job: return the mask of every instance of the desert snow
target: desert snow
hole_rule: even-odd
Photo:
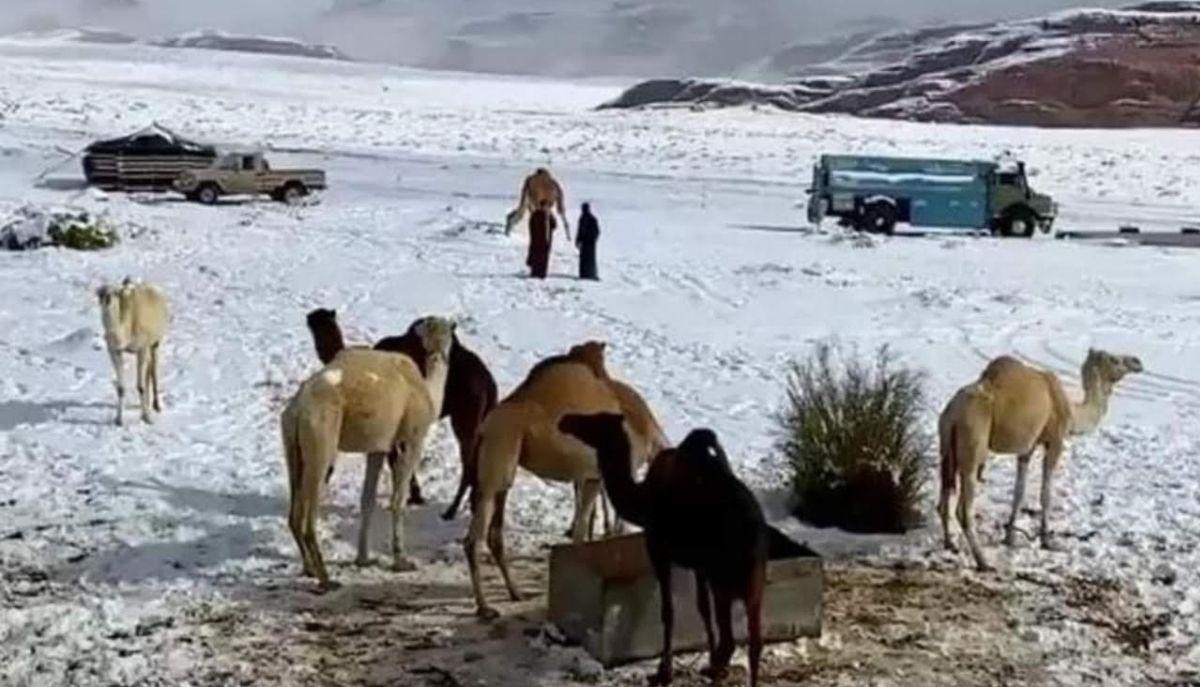
[[[1200,146],[1196,134],[1178,131],[1049,131],[920,125],[750,111],[592,111],[620,86],[424,73],[387,67],[132,46],[81,46],[0,41],[0,220],[28,205],[74,205],[106,216],[131,234],[118,248],[93,254],[54,250],[0,254],[0,653],[5,685],[180,683],[222,661],[189,642],[195,618],[216,619],[259,587],[298,587],[296,551],[283,519],[285,489],[276,418],[284,400],[317,365],[303,319],[313,307],[335,307],[351,343],[400,332],[420,314],[457,317],[461,337],[488,362],[505,391],[537,360],[589,337],[607,340],[610,371],[641,389],[674,439],[700,424],[716,428],[744,476],[783,520],[787,473],[773,447],[772,415],[782,400],[786,363],[831,337],[867,353],[883,343],[929,375],[929,429],[942,402],[996,354],[1011,353],[1060,373],[1076,394],[1079,364],[1090,345],[1140,356],[1148,371],[1121,384],[1100,432],[1074,442],[1059,475],[1052,525],[1068,546],[1065,554],[998,547],[1012,483],[1012,460],[992,461],[980,506],[983,539],[1001,565],[1000,580],[1035,579],[1026,594],[1081,578],[1118,581],[1154,621],[1147,649],[1135,662],[1098,642],[1104,630],[1066,618],[1020,618],[1022,637],[1044,646],[1055,683],[1135,684],[1145,675],[1186,676],[1200,666],[1200,251],[1052,240],[1014,241],[947,235],[857,241],[804,230],[804,192],[815,157],[824,152],[989,157],[1009,151],[1036,170],[1031,182],[1060,202],[1062,229],[1176,229],[1191,220],[1200,190]],[[267,146],[274,166],[322,166],[331,185],[316,203],[289,208],[263,201],[202,207],[169,197],[84,193],[34,179],[94,138],[125,134],[152,122],[230,147]],[[94,287],[127,274],[162,285],[174,311],[161,364],[165,411],[155,425],[112,426],[114,394],[94,296]],[[575,281],[575,254],[559,234],[548,281],[523,278],[524,235],[500,230],[525,172],[548,163],[565,183],[573,224],[579,201],[591,201],[602,223],[599,284]],[[408,515],[424,578],[462,587],[467,573],[458,543],[466,524],[435,518],[458,482],[457,448],[445,427],[437,431],[419,475],[432,504]],[[521,474],[510,502],[509,541],[523,553],[560,540],[570,511],[571,489]],[[403,576],[350,569],[362,461],[342,458],[322,522],[336,575],[383,585]],[[911,565],[963,565],[941,552],[933,526],[871,554]],[[837,551],[843,537],[789,527]],[[386,518],[376,518],[375,556],[386,557]],[[45,177],[79,176],[77,159]],[[499,672],[504,655],[479,662]]]

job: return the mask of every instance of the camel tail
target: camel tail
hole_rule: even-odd
[[[479,431],[477,430],[472,440],[471,450],[466,454],[466,460],[462,467],[459,484],[455,495],[451,503],[441,516],[443,520],[449,521],[455,518],[461,505],[463,498],[470,494],[473,502],[474,492],[478,480],[477,475],[478,458],[481,444]]]
[[[303,458],[299,436],[298,420],[290,405],[284,412],[281,423],[281,430],[289,487],[289,498],[293,503],[296,499],[301,488],[303,473]]]
[[[943,493],[954,493],[957,487],[958,460],[957,455],[957,421],[950,425],[949,430],[942,433],[940,450],[941,458],[940,468],[941,486]]]

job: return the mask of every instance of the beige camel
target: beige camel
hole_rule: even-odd
[[[330,581],[316,538],[315,525],[322,484],[333,466],[339,451],[368,454],[361,500],[362,510],[356,564],[369,564],[368,539],[378,480],[385,458],[394,450],[398,457],[393,466],[391,503],[393,570],[404,571],[416,568],[405,556],[403,519],[411,478],[421,457],[427,432],[437,419],[448,370],[448,358],[454,332],[454,323],[438,318],[426,318],[415,326],[427,353],[426,377],[406,354],[356,348],[344,349],[322,370],[308,379],[282,412],[281,427],[290,484],[289,525],[299,548],[305,575],[317,577],[323,590],[336,586]]]
[[[560,433],[557,421],[566,414],[602,412],[620,413],[629,405],[631,415],[650,415],[629,422],[635,470],[668,444],[645,402],[632,388],[622,384],[623,392],[617,392],[604,367],[602,342],[590,342],[572,349],[569,354],[542,361],[531,370],[525,381],[487,416],[477,435],[472,496],[473,516],[464,545],[479,617],[489,619],[497,616],[483,595],[479,572],[479,549],[484,537],[513,600],[521,598],[510,574],[504,552],[503,527],[506,498],[519,466],[544,479],[573,483],[576,489],[571,538],[578,543],[584,539],[601,486],[594,450],[573,437]],[[654,436],[642,435],[651,428]]]
[[[124,397],[124,353],[136,354],[136,383],[140,398],[141,415],[144,422],[151,422],[151,396],[154,412],[162,412],[159,385],[159,349],[169,323],[167,302],[161,292],[152,285],[135,283],[128,277],[119,285],[105,285],[98,288],[96,293],[99,301],[106,345],[114,371],[114,382],[118,396],[115,422],[119,425],[123,424]]]
[[[565,210],[565,201],[562,187],[546,168],[539,168],[524,180],[516,208],[506,215],[505,234],[510,233],[512,228],[518,224],[525,215],[539,208],[555,207],[562,221],[567,240],[571,242],[570,225]]]
[[[1048,517],[1052,504],[1052,478],[1068,436],[1093,432],[1106,413],[1115,384],[1128,374],[1142,371],[1142,364],[1135,356],[1119,356],[1091,348],[1083,364],[1081,376],[1085,394],[1082,404],[1069,401],[1056,374],[1034,368],[1006,355],[992,360],[977,381],[958,390],[939,418],[941,466],[941,491],[938,508],[946,548],[956,550],[951,536],[949,519],[950,501],[959,482],[963,489],[957,505],[957,517],[979,570],[993,569],[978,545],[974,528],[973,505],[981,473],[989,452],[1017,455],[1018,467],[1010,517],[1007,522],[1006,545],[1015,545],[1015,521],[1023,503],[1030,461],[1035,448],[1043,448],[1040,537],[1043,548],[1056,549],[1048,528]]]

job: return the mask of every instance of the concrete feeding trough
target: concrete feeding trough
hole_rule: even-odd
[[[549,620],[557,625],[568,639],[575,641],[606,667],[657,656],[662,650],[662,630],[658,587],[646,552],[643,535],[637,534],[577,545],[569,544],[553,547],[550,559]],[[773,538],[764,602],[763,633],[766,643],[820,636],[822,623],[823,562],[818,553],[781,535]],[[673,570],[672,591],[675,611],[674,648],[679,651],[706,650],[707,642],[697,608],[693,573],[677,568]],[[733,624],[738,641],[745,641],[745,615],[741,603],[734,603]]]

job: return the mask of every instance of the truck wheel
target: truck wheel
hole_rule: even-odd
[[[864,209],[862,223],[863,228],[870,233],[881,233],[889,235],[893,234],[897,219],[896,207],[890,203],[882,202],[874,202],[867,205]]]
[[[301,183],[289,183],[282,191],[280,195],[282,201],[288,204],[293,204],[297,202],[302,198],[308,194],[307,190]]]
[[[208,183],[201,186],[194,194],[197,200],[202,203],[208,205],[212,205],[216,203],[220,196],[220,189],[214,184]]]
[[[1021,205],[1006,209],[1000,220],[1000,232],[1002,236],[1032,238],[1039,223],[1036,213],[1026,206]]]

